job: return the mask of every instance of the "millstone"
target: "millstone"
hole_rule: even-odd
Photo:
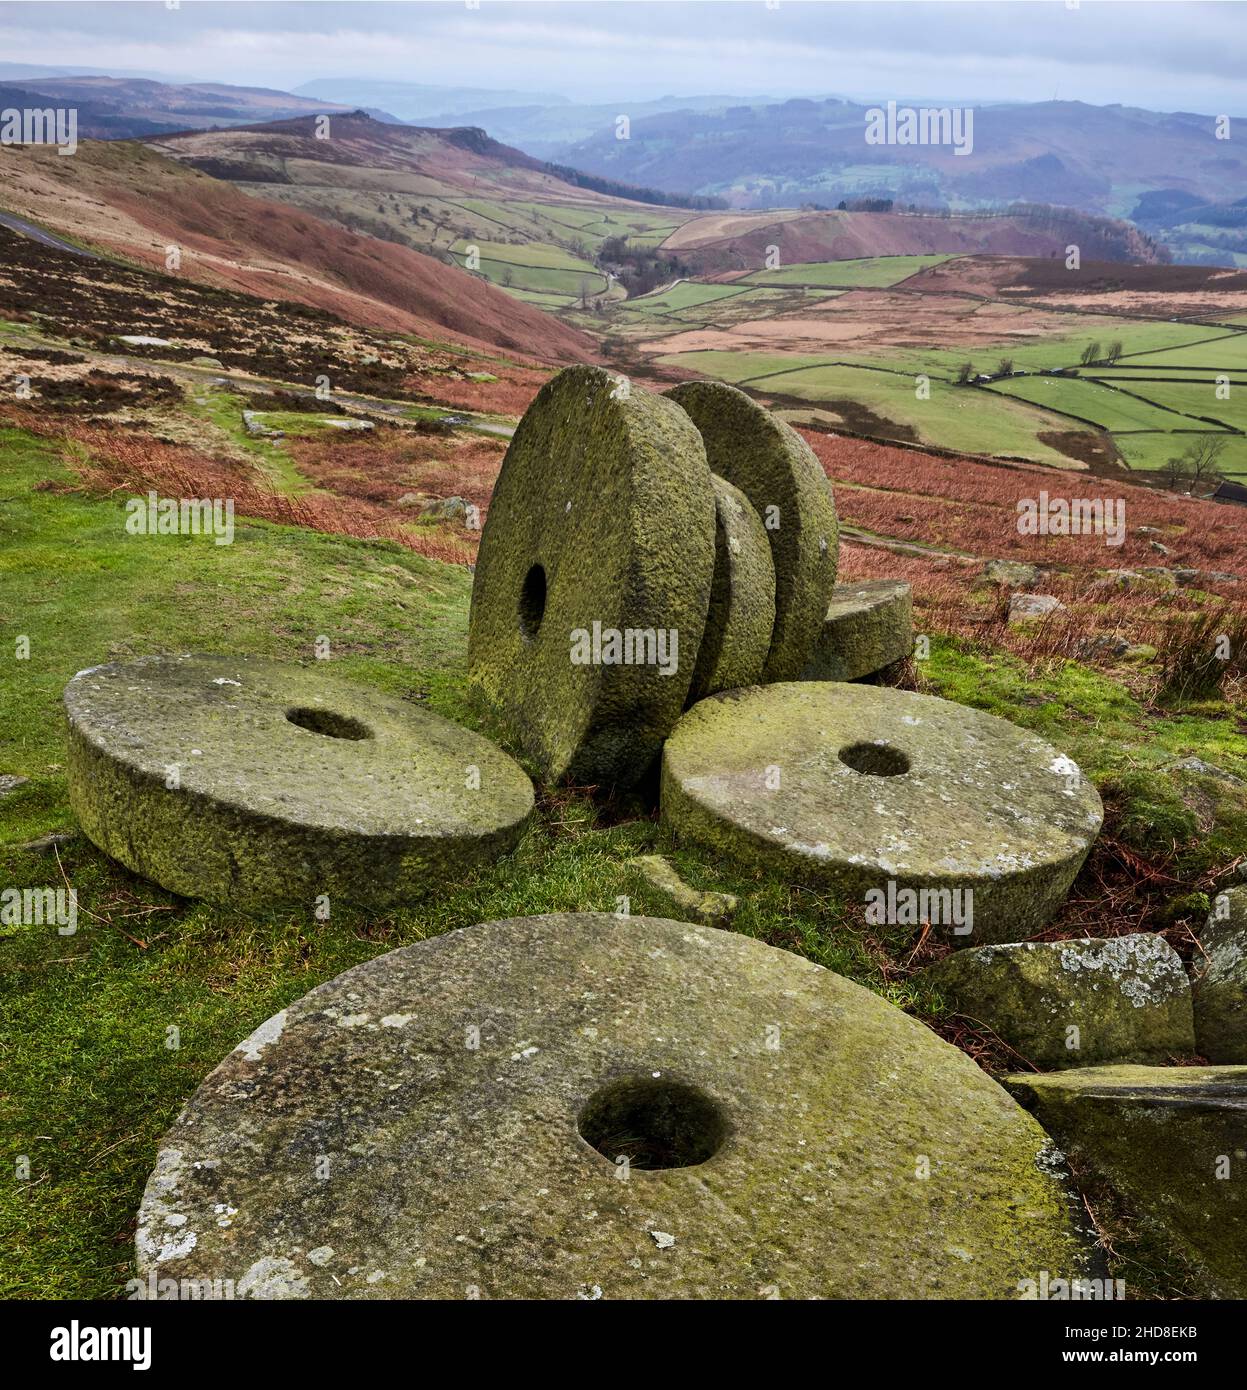
[[[687,416],[670,401],[627,386],[600,368],[577,367],[563,371],[544,387],[523,417],[505,457],[481,538],[473,589],[469,641],[469,679],[475,696],[547,778],[630,785],[647,769],[683,708],[697,662],[714,569],[715,503],[703,444]]]
[[[230,1280],[238,1298],[1010,1298],[1036,1269],[1078,1275],[1085,1249],[1043,1130],[966,1056],[874,994],[810,962],[742,936],[660,919],[574,914],[489,922],[377,957],[313,991],[261,1026],[210,1074],[163,1141],[140,1208],[136,1242],[139,1276],[159,1291],[161,1279]]]
[[[812,657],[800,675],[802,679],[851,681],[880,672],[886,667],[909,656],[913,649],[911,584],[902,581],[874,580],[859,583],[839,584],[834,589]]]
[[[382,907],[495,858],[517,842],[533,807],[532,784],[517,764],[488,740],[427,711],[309,669],[246,657],[177,656],[146,658],[80,672],[64,691],[69,724],[68,773],[71,805],[87,836],[104,852],[171,891],[248,908],[279,900],[312,904],[320,896]]]
[[[775,575],[769,542],[759,517],[744,494],[723,479],[713,476],[717,520],[715,562],[708,615],[688,700],[695,701],[717,691],[755,684],[761,677],[769,649],[775,617]]]
[[[1044,923],[1068,890],[1102,822],[1101,798],[1071,760],[1037,737],[993,716],[939,699],[893,689],[831,682],[797,682],[725,693],[705,700],[686,713],[663,749],[661,817],[681,838],[810,881],[828,884],[877,913],[874,920],[916,924],[924,920],[959,945],[1024,939]]]
[[[775,574],[775,622],[763,678],[767,682],[795,679],[809,660],[820,631],[835,582],[838,553],[838,529],[831,487],[816,456],[799,434],[736,388],[721,383],[697,381],[676,387],[666,393],[686,411],[702,435],[711,470],[744,492],[763,522],[771,545]]]

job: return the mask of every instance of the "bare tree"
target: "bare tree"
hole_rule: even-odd
[[[1087,345],[1082,354],[1080,360],[1083,365],[1088,365],[1098,360],[1101,355],[1101,349],[1099,341],[1093,341]]]
[[[1003,376],[1009,375],[1013,372],[1014,366],[1013,358],[1005,357],[999,361],[997,368],[997,374]]]
[[[974,367],[972,362],[966,361],[959,365],[956,374],[956,380],[958,384],[965,384],[970,381],[974,374]]]
[[[1124,349],[1123,344],[1120,340],[1114,340],[1109,346],[1105,355],[1105,360],[1110,364],[1117,362],[1122,355]]]
[[[1226,438],[1213,435],[1201,435],[1190,443],[1181,455],[1172,456],[1161,470],[1167,486],[1175,487],[1180,483],[1189,483],[1193,489],[1199,483],[1217,478],[1217,463],[1227,444]]]

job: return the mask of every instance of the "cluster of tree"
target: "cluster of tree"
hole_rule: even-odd
[[[1223,437],[1205,435],[1197,438],[1179,455],[1172,456],[1159,472],[1168,487],[1175,488],[1182,486],[1188,491],[1194,491],[1199,484],[1209,487],[1220,479],[1218,463],[1228,441]]]
[[[1124,350],[1122,342],[1118,340],[1111,341],[1106,349],[1102,351],[1100,342],[1094,339],[1084,349],[1080,356],[1080,364],[1089,365],[1096,363],[1102,363],[1110,365],[1118,361],[1122,355]]]
[[[884,213],[891,212],[894,207],[894,199],[890,197],[858,197],[849,199],[842,199],[837,205],[837,209],[843,211],[875,213]]]
[[[569,184],[607,195],[653,205],[686,208],[696,210],[722,210],[730,206],[725,198],[671,193],[655,189],[635,186],[591,174],[563,165],[548,163],[543,166],[544,171]]]
[[[615,274],[630,298],[644,294],[671,280],[690,277],[693,273],[691,267],[672,254],[653,247],[632,246],[624,236],[604,238],[598,249],[597,264],[603,269]]]

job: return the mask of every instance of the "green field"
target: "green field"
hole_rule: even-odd
[[[756,272],[743,278],[743,283],[778,286],[807,284],[854,288],[880,288],[892,286],[929,267],[951,259],[949,255],[908,255],[854,259],[839,261],[802,263]]]
[[[1118,430],[1165,430],[1199,428],[1198,423],[1175,411],[1122,390],[1088,379],[1044,376],[1010,377],[993,383],[986,390],[1026,401],[1091,422],[1111,432]]]

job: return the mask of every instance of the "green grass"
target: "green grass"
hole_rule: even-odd
[[[1132,469],[1143,471],[1162,469],[1172,458],[1181,456],[1192,443],[1205,436],[1197,432],[1192,434],[1152,433],[1120,433],[1113,436],[1119,451]],[[1225,441],[1225,448],[1219,458],[1216,467],[1219,473],[1232,478],[1247,478],[1247,438],[1211,431],[1211,437]]]
[[[1140,398],[1129,390],[1121,390],[1086,379],[1043,376],[1026,376],[1001,380],[986,388],[991,392],[1027,401],[1045,408],[1089,420],[1107,430],[1166,430],[1199,428],[1199,424],[1176,411]]]
[[[825,262],[799,263],[770,270],[759,271],[745,277],[745,282],[760,285],[777,286],[806,284],[868,288],[882,288],[897,284],[922,270],[951,259],[948,254],[904,255]]]
[[[1131,331],[1128,341],[1125,334],[1120,335],[1127,344],[1127,351],[1121,361],[1128,366],[1149,369],[1167,367],[1190,368],[1206,368],[1214,371],[1247,372],[1247,333],[1221,333],[1205,328],[1198,332],[1198,341],[1187,340],[1186,346],[1164,345],[1163,350],[1152,351],[1142,345],[1143,335]],[[1188,331],[1194,336],[1193,329],[1188,325]]]
[[[41,928],[6,928],[0,936],[0,1119],[11,1164],[28,1155],[31,1176],[0,1183],[0,1297],[115,1297],[129,1275],[133,1216],[160,1137],[206,1072],[264,1019],[323,980],[386,950],[482,919],[557,910],[610,910],[626,894],[635,913],[665,910],[629,865],[637,852],[671,848],[644,805],[624,801],[605,809],[574,793],[539,802],[537,821],[515,854],[382,917],[336,907],[328,923],[296,910],[256,915],[180,900],[122,870],[74,832],[66,797],[60,692],[75,671],[101,662],[163,651],[241,651],[308,663],[318,636],[331,640],[331,671],[469,723],[463,688],[470,574],[388,546],[239,519],[233,546],[216,547],[206,537],[132,537],[123,530],[124,498],[97,499],[36,486],[74,481],[46,444],[11,429],[0,433],[0,576],[6,622],[0,669],[0,769],[30,780],[0,801],[0,879],[19,888],[72,884],[79,893],[79,928],[71,938]],[[1164,766],[1175,756],[1194,755],[1247,777],[1247,758],[1229,710],[1214,704],[1159,720],[1111,680],[1068,662],[1038,679],[1004,656],[977,655],[938,638],[923,672],[930,689],[1009,717],[1051,738],[1112,792],[1142,853],[1181,842],[1184,870],[1196,874],[1247,843],[1247,797],[1222,783],[1220,808],[1195,815],[1181,800]],[[737,929],[821,962],[907,1007],[928,1000],[921,987],[886,978],[868,941],[832,898],[676,849],[676,865],[695,886],[736,892],[742,903]],[[71,835],[56,854],[22,846],[51,831]],[[883,944],[901,959],[908,934],[898,928]],[[30,660],[13,660],[17,634],[30,638]]]
[[[1143,373],[1112,377],[1112,384],[1164,407],[1183,413],[1196,421],[1196,429],[1200,418],[1218,421],[1231,429],[1247,431],[1247,374],[1234,376],[1224,399],[1218,399],[1216,382],[1212,375],[1206,375],[1194,380],[1187,379],[1159,381],[1138,379]]]

